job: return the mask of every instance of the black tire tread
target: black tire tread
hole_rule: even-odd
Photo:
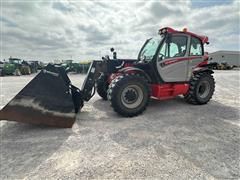
[[[107,100],[107,90],[108,88],[106,86],[107,80],[107,76],[103,74],[101,74],[98,79],[97,84],[97,93],[98,93],[100,97],[102,97],[103,100]]]
[[[190,80],[189,85],[189,90],[188,92],[184,97],[187,102],[191,104],[198,105],[207,104],[210,100],[211,99],[213,94],[215,90],[215,82],[213,76],[212,77],[211,73],[207,72],[198,72],[200,73],[196,73]],[[197,85],[202,78],[207,76],[213,80],[213,89],[212,94],[209,99],[205,102],[200,102],[197,98],[196,93],[196,89]]]
[[[110,104],[114,110],[116,112],[121,115],[125,117],[131,117],[136,116],[142,113],[146,108],[148,104],[150,97],[150,88],[146,79],[145,78],[140,76],[141,75],[133,74],[124,74],[126,75],[121,75],[117,77],[113,80],[109,86],[107,93],[108,93],[108,99],[110,102]],[[123,84],[129,81],[130,80],[137,80],[141,82],[145,85],[147,86],[147,90],[148,98],[146,103],[139,111],[130,113],[125,111],[120,108],[119,108],[116,96],[117,92]]]

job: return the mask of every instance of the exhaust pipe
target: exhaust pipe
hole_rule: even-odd
[[[6,120],[27,123],[43,125],[66,128],[71,128],[74,122],[75,122],[76,114],[83,106],[83,96],[81,91],[77,87],[73,86],[65,71],[62,67],[57,67],[50,64],[44,69],[32,80],[5,106],[0,111],[0,120]]]

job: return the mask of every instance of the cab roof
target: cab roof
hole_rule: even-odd
[[[194,33],[187,31],[186,27],[185,29],[184,27],[183,31],[179,31],[169,27],[166,27],[159,29],[159,34],[162,34],[167,32],[170,33],[182,33],[187,34],[198,38],[202,41],[203,45],[204,43],[208,43],[208,37],[206,36],[198,35]]]

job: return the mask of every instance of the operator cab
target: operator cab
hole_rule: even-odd
[[[185,29],[182,31],[177,31],[171,28],[166,27],[159,30],[159,35],[155,37],[148,39],[142,47],[138,56],[137,66],[142,66],[139,64],[149,64],[150,68],[146,69],[145,67],[145,71],[155,71],[150,73],[150,77],[155,77],[155,83],[172,82],[183,82],[188,81],[191,76],[192,70],[194,68],[203,61],[204,55],[204,49],[203,44],[206,43],[208,44],[208,37],[204,36],[199,36],[193,33],[189,32]]]

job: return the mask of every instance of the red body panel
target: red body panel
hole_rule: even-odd
[[[123,73],[112,73],[108,78],[108,83],[110,84],[112,80],[113,80],[118,76],[122,74]]]
[[[201,66],[209,64],[208,63],[208,61],[203,61],[197,65],[197,67],[201,67]]]
[[[122,72],[115,72],[117,73],[112,73],[108,78],[108,83],[110,84],[112,80],[116,78],[118,76],[122,74]],[[134,66],[130,63],[125,63],[123,68],[131,67]],[[134,71],[128,71],[128,73],[134,73]]]
[[[187,93],[189,88],[189,84],[185,83],[167,83],[163,84],[150,84],[152,92],[151,96],[161,100],[174,98],[175,97],[179,95],[183,95]],[[113,80],[118,77],[117,76],[121,75],[121,73],[114,73],[110,75],[108,79],[108,83],[110,84],[112,80]]]
[[[164,27],[166,28],[162,28],[159,30],[166,29],[167,32],[170,33],[184,33],[198,38],[201,39],[201,40],[203,44],[208,42],[208,37],[206,36],[197,35],[197,34],[187,31],[180,31],[173,29],[169,27]]]
[[[165,84],[153,84],[151,85],[152,93],[151,97],[152,96],[156,98],[161,100],[166,99],[174,98],[176,96],[180,95],[185,94],[187,93],[189,88],[189,84],[185,83],[181,84],[173,84],[167,83]]]
[[[182,57],[176,58],[169,60],[165,61],[164,64],[164,65],[168,65],[176,63],[182,61],[187,61],[199,58],[199,56],[191,56],[189,57]]]
[[[200,67],[204,65],[208,64],[208,60],[209,56],[208,58],[208,53],[205,53],[203,57],[203,61],[196,66],[199,67]]]

